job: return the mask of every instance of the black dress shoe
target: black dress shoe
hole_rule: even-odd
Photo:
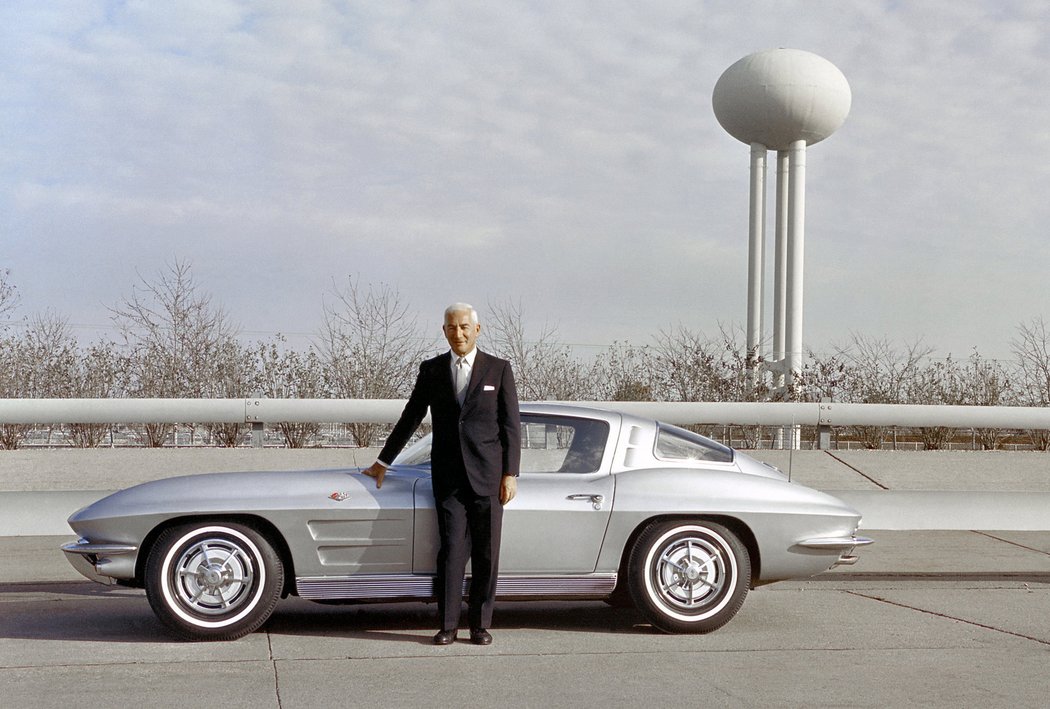
[[[493,641],[491,634],[486,629],[480,628],[472,628],[470,631],[470,640],[473,644],[480,645],[491,645]]]
[[[452,630],[442,630],[435,635],[433,639],[433,644],[438,645],[449,645],[455,642],[458,631],[454,629]]]

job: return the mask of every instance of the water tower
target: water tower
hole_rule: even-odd
[[[805,148],[828,137],[843,124],[851,105],[851,90],[843,74],[826,59],[806,51],[782,48],[750,54],[732,65],[720,77],[713,90],[713,107],[717,120],[728,133],[751,147],[747,335],[748,358],[754,363],[762,359],[760,350],[763,333],[766,175],[767,150],[777,151],[774,271],[774,320],[772,353],[767,366],[778,374],[778,384],[790,386],[802,363],[803,287],[805,207]]]

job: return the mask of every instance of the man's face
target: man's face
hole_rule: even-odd
[[[472,323],[469,311],[461,311],[446,314],[443,331],[453,352],[460,357],[467,354],[473,349],[480,330],[480,325]]]

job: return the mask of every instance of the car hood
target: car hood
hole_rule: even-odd
[[[212,473],[165,478],[136,485],[113,493],[75,512],[68,520],[71,525],[83,521],[145,514],[222,512],[259,509],[307,509],[338,502],[369,507],[376,505],[374,481],[359,474],[360,468],[348,468],[306,471],[268,471]],[[425,476],[425,471],[400,467],[397,477],[388,477],[383,491],[401,489],[409,494],[415,481]]]

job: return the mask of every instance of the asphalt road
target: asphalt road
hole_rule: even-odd
[[[10,707],[126,706],[174,707],[203,706],[268,708],[421,706],[594,707],[806,706],[895,707],[1046,707],[1050,688],[1050,573],[1015,574],[865,575],[831,574],[804,582],[781,583],[752,591],[739,615],[721,630],[706,636],[669,636],[652,631],[634,611],[615,610],[602,603],[504,603],[498,607],[492,647],[480,648],[461,641],[447,649],[431,646],[432,608],[421,603],[330,607],[287,598],[262,631],[232,643],[189,643],[172,640],[154,618],[142,592],[81,582],[0,583],[0,705]]]

